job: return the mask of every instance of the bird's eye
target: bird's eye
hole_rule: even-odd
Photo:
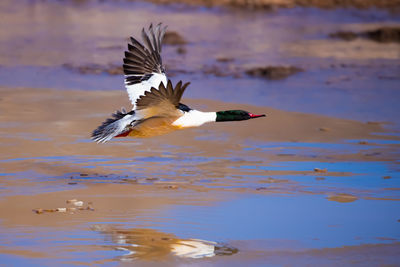
[[[187,112],[191,110],[187,105],[180,103],[179,104],[178,109],[180,109],[182,111]]]

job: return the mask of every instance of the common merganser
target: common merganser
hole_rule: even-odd
[[[103,143],[110,140],[115,137],[149,137],[164,134],[175,130],[193,127],[197,127],[209,122],[235,121],[246,120],[265,116],[264,114],[260,115],[256,115],[246,111],[240,110],[231,110],[212,112],[204,112],[190,108],[186,105],[179,102],[185,90],[190,83],[183,84],[180,80],[174,87],[171,81],[167,79],[161,56],[161,47],[166,27],[162,27],[160,23],[155,27],[151,24],[147,32],[142,28],[142,37],[144,45],[131,36],[131,43],[128,43],[128,49],[125,53],[123,68],[125,76],[125,86],[133,106],[131,111],[127,112],[123,109],[115,113],[101,125],[92,132],[92,140]]]

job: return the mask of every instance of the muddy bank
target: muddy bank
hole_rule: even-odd
[[[184,99],[183,102],[194,108],[206,111],[236,109],[241,109],[260,114],[267,114],[266,118],[235,123],[211,123],[202,127],[174,132],[167,135],[146,139],[121,138],[104,145],[98,145],[89,140],[91,132],[115,110],[123,106],[129,109],[130,104],[125,91],[61,91],[22,89],[2,89],[0,124],[2,128],[1,143],[7,154],[2,154],[2,159],[24,158],[24,154],[30,157],[48,157],[51,162],[53,157],[79,157],[83,155],[100,155],[104,153],[122,163],[133,156],[145,159],[155,154],[147,147],[172,146],[179,159],[179,153],[196,153],[200,151],[208,157],[223,157],[232,153],[239,155],[253,142],[294,142],[334,142],[344,140],[358,140],[357,142],[372,139],[391,139],[395,137],[384,135],[383,123],[364,123],[352,120],[346,120],[309,114],[283,111],[270,108],[203,100]],[[152,166],[145,163],[135,177],[125,176],[120,171],[108,172],[106,166],[99,165],[94,172],[85,168],[85,164],[65,165],[54,165],[50,162],[36,162],[36,160],[27,160],[22,163],[18,161],[7,161],[2,164],[10,172],[26,169],[49,175],[61,175],[69,178],[64,182],[70,187],[89,179],[94,181],[117,180],[126,183],[136,182],[140,183],[159,182],[164,178],[175,178],[167,170],[171,166],[164,166],[166,172],[153,181],[146,178],[155,171]],[[330,156],[332,158],[350,160],[388,160],[397,155],[388,152],[396,149],[396,145],[353,153],[340,152]],[[224,170],[228,172],[231,165],[240,166],[243,162],[219,161],[195,165],[197,176],[201,177],[203,172]],[[264,154],[263,150],[256,149],[252,153],[256,155],[281,160],[285,154],[278,153],[272,150],[270,154]],[[329,167],[324,173],[315,171],[315,167],[324,171],[325,168],[315,165],[303,171],[318,176],[331,174]],[[288,154],[285,160],[308,160],[303,155]],[[368,148],[368,145],[355,144],[361,148]],[[282,172],[267,172],[272,176]],[[240,174],[247,171],[237,169]]]
[[[131,105],[125,91],[55,91],[44,89],[13,89],[1,88],[2,94],[1,117],[2,123],[18,122],[19,124],[11,128],[3,128],[4,133],[11,138],[15,134],[23,127],[29,132],[33,132],[37,135],[42,134],[49,137],[72,138],[88,138],[92,130],[114,111],[122,106],[129,108]],[[351,120],[346,120],[310,114],[283,111],[266,107],[259,107],[247,105],[221,102],[202,99],[200,100],[183,99],[183,102],[194,108],[206,111],[231,109],[233,108],[247,110],[255,113],[268,114],[265,119],[245,121],[240,124],[244,127],[239,127],[234,123],[227,123],[207,124],[204,129],[229,132],[232,138],[243,138],[247,136],[257,140],[282,141],[292,140],[301,141],[331,141],[345,139],[371,139],[373,134],[386,132],[380,122],[372,123],[367,123]],[[180,142],[182,135],[187,135],[186,142],[194,137],[193,132],[199,131],[195,129],[189,129],[168,135],[161,139],[174,140]],[[257,131],[252,131],[250,137],[247,126],[257,127]],[[94,149],[102,147],[89,145]],[[57,99],[63,99],[62,103]],[[48,124],[49,120],[54,124]]]
[[[353,146],[363,150],[356,152],[338,151],[327,158],[319,157],[319,161],[340,160],[348,161],[355,160],[361,161],[392,160],[396,155],[396,144],[382,147],[375,147],[373,142],[365,144],[365,140],[377,139],[392,140],[394,136],[384,135],[385,131],[381,123],[364,123],[352,120],[346,120],[309,114],[283,111],[271,108],[204,100],[196,100],[184,99],[183,102],[194,108],[206,111],[236,109],[241,109],[260,114],[267,114],[266,118],[235,123],[210,123],[202,127],[174,132],[167,135],[146,139],[118,138],[104,145],[95,144],[89,139],[91,132],[115,110],[123,106],[129,109],[130,104],[125,91],[58,91],[33,89],[2,89],[0,124],[2,131],[0,139],[3,148],[7,150],[7,154],[2,155],[2,160],[24,158],[27,154],[31,159],[2,162],[3,169],[9,172],[31,170],[46,175],[64,176],[66,187],[74,187],[88,180],[93,182],[116,181],[126,184],[156,184],[168,190],[191,188],[195,190],[204,190],[203,182],[196,186],[184,183],[185,177],[175,176],[174,164],[162,166],[144,163],[159,153],[148,149],[158,147],[158,150],[176,153],[171,159],[184,159],[184,154],[201,161],[194,165],[187,161],[190,173],[197,179],[203,179],[204,172],[219,177],[220,173],[232,173],[231,166],[237,166],[237,175],[245,175],[249,172],[239,167],[244,164],[254,164],[241,158],[242,153],[244,158],[252,155],[262,160],[291,160],[300,161],[309,160],[309,156],[292,152],[259,149],[253,148],[252,143],[288,142],[294,146],[299,143],[339,142],[343,140],[358,140]],[[278,179],[274,175],[294,174],[299,173],[318,176],[347,175],[316,164],[297,171],[263,171],[270,177],[266,181],[275,186],[259,193],[284,192],[298,189],[297,183],[271,183]],[[134,157],[139,159],[131,163],[140,167],[134,176],[121,170],[109,171],[107,165],[98,164],[91,160],[77,164],[53,164],[52,161],[59,162],[58,157],[68,157],[67,161],[75,161],[82,157],[96,157],[105,153],[110,159],[115,158],[115,164],[123,166]],[[253,186],[237,189],[252,192],[261,185],[258,183]],[[224,160],[227,155],[236,155],[240,160],[236,161]],[[202,161],[197,155],[199,151],[211,161]],[[86,164],[96,164],[96,170],[87,169]],[[34,206],[29,209],[40,208],[59,208],[55,207]],[[163,179],[172,180],[172,184],[165,183]],[[183,168],[180,172],[186,173],[187,169]],[[36,157],[45,159],[37,162]],[[222,158],[214,161],[213,157]]]
[[[165,45],[174,45],[172,46],[180,45],[184,45],[188,43],[178,32],[172,31],[166,31],[162,43]]]
[[[203,75],[212,75],[216,77],[223,77],[242,78],[245,74],[251,77],[262,78],[269,80],[282,80],[297,73],[305,71],[304,69],[293,66],[275,66],[257,67],[245,69],[232,63],[235,59],[216,58],[217,63],[215,64],[202,66],[200,70]],[[124,75],[122,66],[112,64],[106,65],[94,64],[82,65],[78,66],[67,63],[62,65],[62,67],[68,70],[82,75],[91,74],[95,74]],[[168,76],[173,77],[180,74],[194,74],[194,72],[181,69],[176,69],[167,65],[165,66],[168,71]],[[181,46],[176,49],[178,54],[186,54],[186,49]]]
[[[181,3],[190,5],[211,7],[218,6],[222,6],[252,9],[263,9],[270,10],[276,8],[310,7],[314,7],[327,9],[344,8],[352,7],[356,8],[365,9],[376,7],[377,8],[393,9],[398,11],[400,6],[400,0],[171,0],[148,0],[152,3],[162,4]]]
[[[291,75],[304,71],[303,69],[297,67],[291,66],[269,66],[265,67],[259,67],[247,70],[246,73],[247,74],[251,76],[264,78],[272,80],[279,80],[284,79],[290,76]]]
[[[70,71],[85,75],[86,74],[103,74],[105,73],[111,75],[122,75],[124,74],[123,70],[122,65],[116,65],[112,64],[106,65],[94,64],[82,65],[78,66],[68,63],[66,63],[62,65],[62,67]]]
[[[339,31],[328,35],[332,38],[337,38],[348,41],[352,41],[358,38],[362,38],[371,40],[380,43],[400,43],[400,27],[382,27],[377,29],[360,32],[344,31]]]

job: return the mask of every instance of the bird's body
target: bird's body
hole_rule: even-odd
[[[162,64],[161,51],[161,46],[166,27],[161,27],[161,23],[154,28],[151,24],[148,30],[148,34],[143,28],[142,33],[143,45],[131,36],[125,56],[124,61],[125,85],[133,107],[129,113],[124,110],[116,112],[92,133],[92,139],[97,142],[105,142],[115,137],[150,137],[165,134],[177,130],[192,127],[197,127],[209,122],[245,120],[260,117],[266,115],[257,115],[241,110],[233,110],[214,112],[204,112],[192,109],[180,102],[182,96],[189,83],[182,84],[181,80],[174,87],[171,81],[167,79],[164,68]]]
[[[159,117],[155,117],[146,120],[142,123],[136,126],[129,132],[128,136],[137,137],[151,137],[166,134],[177,130],[181,128],[172,124],[174,120],[175,119],[169,118]]]

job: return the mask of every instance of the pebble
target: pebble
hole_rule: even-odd
[[[56,211],[59,212],[66,212],[67,210],[67,208],[57,208]]]
[[[314,168],[314,172],[326,173],[327,171],[327,169]]]
[[[72,203],[74,204],[73,205],[78,207],[82,207],[84,203],[82,202],[84,201],[77,201]]]
[[[76,207],[66,207],[51,209],[45,209],[39,208],[31,210],[37,214],[41,214],[46,212],[50,213],[51,212],[59,212],[61,213],[70,212],[72,215],[75,211],[80,210],[87,210],[94,211],[93,204],[92,202],[88,202],[88,206],[87,207],[83,207],[84,203],[83,201],[80,201],[76,199],[71,199],[66,201],[67,204],[72,204]]]
[[[174,185],[167,185],[169,186],[165,186],[165,188],[170,189],[178,189],[178,186]]]
[[[66,202],[67,204],[74,203],[78,201],[77,199],[70,199],[72,200],[67,200]]]
[[[37,214],[41,214],[44,213],[43,209],[41,208],[36,209],[32,210]]]

